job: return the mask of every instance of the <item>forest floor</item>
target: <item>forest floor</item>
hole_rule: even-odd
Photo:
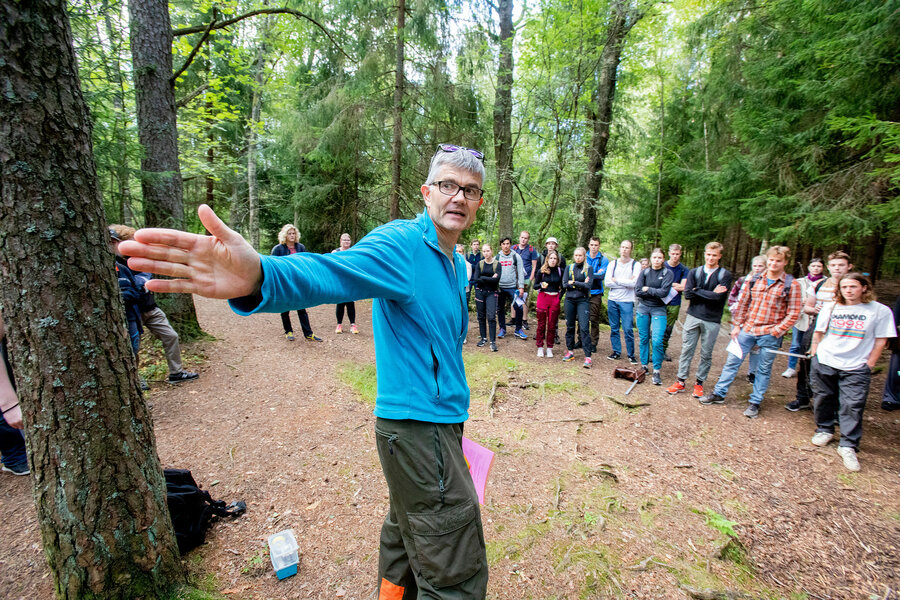
[[[808,442],[814,431],[811,412],[786,412],[796,381],[775,376],[758,420],[742,417],[750,387],[742,373],[724,406],[701,406],[686,392],[673,397],[647,381],[626,398],[627,382],[612,379],[608,337],[604,335],[592,370],[558,359],[537,359],[533,340],[503,339],[498,354],[474,347],[477,327],[473,321],[464,355],[473,398],[465,435],[497,452],[482,509],[490,568],[489,599],[535,598],[689,598],[688,587],[709,598],[886,599],[900,595],[900,415],[879,409],[884,373],[875,376],[866,415],[859,474],[845,471],[834,445],[819,449]],[[325,343],[284,340],[277,314],[238,318],[224,302],[196,299],[201,324],[216,340],[187,345],[188,366],[200,366],[200,380],[174,387],[164,384],[161,369],[149,395],[162,465],[191,469],[198,482],[219,500],[245,499],[249,511],[237,520],[216,522],[203,546],[184,557],[194,585],[221,598],[374,598],[380,525],[389,503],[373,440],[374,355],[368,302],[357,303],[361,335],[335,335],[333,306],[310,310],[312,324]],[[0,598],[52,598],[53,584],[43,555],[29,479],[3,473],[0,484]],[[266,536],[288,527],[296,531],[302,556],[298,576],[277,581],[266,552]],[[718,345],[710,383],[718,376],[724,356],[724,336]],[[665,386],[672,382],[677,362],[667,362],[663,370]],[[677,356],[681,338],[676,332],[672,346]],[[785,369],[783,358],[775,361],[775,374]]]

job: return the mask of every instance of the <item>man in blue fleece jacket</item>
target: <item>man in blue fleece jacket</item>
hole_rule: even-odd
[[[463,422],[468,418],[469,394],[461,353],[468,322],[465,292],[467,280],[464,258],[453,251],[460,234],[471,225],[483,201],[484,159],[479,151],[442,144],[432,159],[427,181],[420,187],[426,209],[413,220],[396,220],[373,230],[349,250],[334,254],[300,253],[283,257],[261,256],[237,233],[231,230],[204,204],[197,211],[211,237],[158,229],[140,230],[123,248],[133,268],[177,278],[172,280],[152,279],[146,286],[153,291],[193,293],[228,300],[238,315],[283,311],[372,298],[377,380],[375,439],[390,494],[390,507],[382,528],[379,563],[379,599],[428,598],[485,598],[488,574],[483,532],[477,497],[461,448]],[[415,258],[410,261],[396,261],[400,254]]]

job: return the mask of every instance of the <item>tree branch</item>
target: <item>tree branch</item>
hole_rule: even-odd
[[[213,27],[217,21],[218,11],[214,8],[212,19],[204,31],[203,35],[194,47],[182,66],[169,78],[173,86],[177,79],[188,67],[191,64],[203,43],[207,40]]]
[[[204,92],[210,87],[208,83],[204,83],[193,91],[188,94],[181,99],[176,101],[176,108],[183,108],[194,99],[198,96]]]
[[[299,18],[306,19],[322,31],[340,52],[349,60],[353,60],[340,46],[335,40],[326,28],[313,18],[297,10],[286,8],[269,8],[254,10],[237,16],[233,18],[221,21],[212,25],[211,29],[220,29],[225,28],[247,18],[263,14],[289,14]],[[192,26],[173,30],[173,36],[177,36],[188,35],[204,31],[204,26]]]

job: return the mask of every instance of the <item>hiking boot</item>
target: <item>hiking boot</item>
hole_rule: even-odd
[[[855,449],[850,447],[842,446],[837,448],[837,452],[843,460],[845,468],[850,471],[856,472],[860,470],[860,466]]]
[[[342,324],[338,324],[336,327],[335,332],[335,334],[342,334],[343,330],[342,329]]]
[[[350,330],[351,334],[358,334],[359,332],[358,328],[356,324],[351,324],[350,326]]]
[[[538,358],[542,358],[545,356],[545,352],[543,347],[541,347],[537,349],[537,356]]]
[[[490,348],[492,352],[497,352],[498,350],[497,346],[495,342],[491,342],[490,344]]]
[[[592,359],[588,357],[587,356],[584,360],[583,368],[590,369],[592,365]]]
[[[797,373],[796,369],[792,368],[787,368],[781,375],[782,377],[787,378],[791,378],[795,377]]]
[[[803,402],[795,399],[784,407],[789,411],[794,412],[805,409],[811,409],[811,405],[809,401]]]
[[[685,387],[684,383],[680,381],[677,381],[667,388],[666,391],[668,394],[673,395],[685,391]]]
[[[607,359],[612,360],[618,360],[621,358],[621,354],[616,352],[613,352],[607,356]]]
[[[655,385],[660,385],[662,384],[661,375],[659,370],[654,370],[652,376],[652,383]]]
[[[563,357],[562,361],[567,362],[572,361],[574,358],[574,352],[570,351],[567,351]]]
[[[755,373],[750,373],[747,375],[747,379],[749,383],[754,384],[755,382]]]
[[[289,341],[294,341],[295,339],[293,332],[287,332],[284,334],[286,339]]]
[[[506,334],[506,330],[505,328],[501,328],[498,332],[496,337],[498,338],[496,339],[502,339],[504,338]]]
[[[309,335],[304,338],[308,341],[323,342],[324,340],[316,335],[315,334],[311,334]]]
[[[829,432],[816,432],[811,439],[811,443],[816,446],[823,447],[829,444],[834,438],[834,434]]]
[[[701,398],[704,394],[703,387],[702,383],[695,383],[692,394],[693,398]]]
[[[22,461],[24,462],[18,464],[12,465],[2,465],[2,471],[11,473],[17,476],[24,476],[30,474],[30,470],[28,466],[27,461]]]
[[[886,411],[900,410],[900,403],[884,400],[881,404],[881,408]]]
[[[664,361],[667,362],[672,362],[672,359],[670,355],[666,352],[664,355]]]
[[[485,346],[487,342],[486,338],[481,337],[483,338],[478,339],[480,340],[476,343],[476,347],[481,347]]]
[[[743,413],[744,416],[751,419],[758,417],[759,411],[759,405],[753,403],[749,403],[747,408]]]
[[[553,358],[553,355],[552,348],[547,347],[549,348],[546,348],[546,352],[545,356],[548,358]]]
[[[529,336],[525,333],[523,329],[519,329],[514,332],[514,336],[518,338],[523,340],[527,340]]]
[[[712,394],[705,395],[699,398],[699,403],[705,405],[720,404],[724,404],[725,398],[718,395],[714,393],[710,393]]]
[[[638,364],[638,360],[633,356],[629,356],[628,358],[631,364],[636,365]]]
[[[177,383],[185,381],[192,380],[198,378],[198,374],[194,372],[186,371],[183,370],[182,372],[169,374],[168,379],[168,383]]]

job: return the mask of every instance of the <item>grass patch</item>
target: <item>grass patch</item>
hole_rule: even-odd
[[[584,544],[574,544],[570,542],[562,542],[555,545],[551,551],[552,564],[556,575],[564,572],[573,577],[579,576],[584,579],[581,584],[578,597],[583,599],[600,597],[605,598],[618,597],[622,591],[618,581],[616,569],[612,565],[612,561],[607,550]]]
[[[517,561],[546,535],[551,531],[552,525],[548,519],[540,522],[528,524],[520,531],[510,538],[490,541],[486,544],[488,565],[493,567],[501,560],[506,559]]]
[[[735,481],[736,475],[732,469],[723,465],[716,463],[711,463],[710,467],[719,477],[726,481],[730,482]]]
[[[348,361],[340,364],[338,368],[338,375],[341,381],[350,387],[360,398],[365,403],[370,407],[374,407],[377,394],[376,369],[374,364],[362,365]]]

